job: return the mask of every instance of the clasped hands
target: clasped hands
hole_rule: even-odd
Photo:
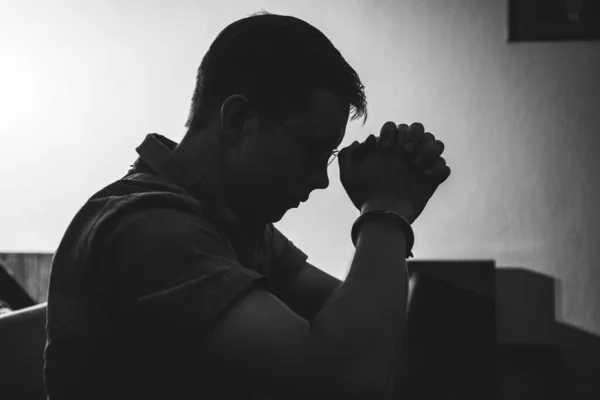
[[[393,122],[387,122],[382,126],[379,138],[372,135],[359,145],[356,151],[356,158],[362,159],[377,146],[385,151],[394,152],[398,154],[408,155],[411,161],[411,167],[417,171],[420,171],[423,175],[436,181],[439,185],[446,180],[450,174],[450,170],[446,166],[446,160],[441,156],[445,148],[444,143],[436,139],[432,133],[426,132],[424,126],[420,123],[416,122],[410,125],[404,124],[397,125]]]

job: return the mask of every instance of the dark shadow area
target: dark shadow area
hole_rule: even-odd
[[[570,1],[566,0],[508,0],[508,42],[537,41],[600,40],[600,2],[593,0]]]
[[[32,306],[36,304],[32,297],[21,286],[13,277],[9,272],[8,268],[4,264],[0,263],[0,301],[1,301],[9,305],[12,310],[17,310]]]
[[[14,281],[20,285],[20,286],[36,304],[42,303],[47,301],[47,297],[52,259],[54,253],[0,253],[0,263],[4,265]]]
[[[557,399],[574,400],[600,399],[600,337],[562,322],[556,314],[556,304],[561,304],[560,282],[552,277],[521,268],[495,268],[495,262],[482,260],[450,261],[409,261],[408,266],[411,279],[411,295],[403,346],[402,363],[394,398],[429,399],[507,399],[514,400]]]
[[[46,302],[38,305],[0,316],[0,399],[36,400],[46,400],[46,394],[43,379],[43,354],[46,338],[45,326],[46,322]]]
[[[496,307],[498,335],[497,357],[498,399],[509,399],[513,400],[558,399],[578,400],[582,399],[600,399],[600,337],[596,335],[568,325],[557,320],[555,305],[561,302],[560,282],[552,277],[522,268],[499,268],[496,272]]]
[[[493,261],[410,261],[408,266],[411,279],[410,301],[401,357],[401,367],[395,387],[394,399],[493,399],[495,391],[495,351],[496,337],[494,295],[494,271],[495,265]]]
[[[409,261],[410,301],[401,357],[402,362],[395,389],[395,399],[495,399],[526,400],[547,399],[584,400],[600,399],[600,337],[556,320],[556,304],[560,302],[560,285],[554,278],[521,268],[497,268],[492,260],[462,261]],[[11,394],[10,398],[44,399],[42,375],[43,351],[45,343],[45,305],[41,304],[31,309],[0,317],[0,385],[2,394]]]

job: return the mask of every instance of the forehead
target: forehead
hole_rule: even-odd
[[[341,101],[340,97],[329,91],[325,90],[316,90],[312,95],[308,113],[302,115],[292,116],[288,119],[290,125],[301,127],[310,135],[317,139],[322,140],[329,143],[332,148],[336,147],[340,144],[344,137],[349,114],[349,105]]]

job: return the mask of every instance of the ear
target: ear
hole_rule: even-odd
[[[248,100],[242,95],[238,94],[234,94],[230,96],[223,102],[220,113],[221,133],[221,137],[224,142],[228,144],[233,144],[239,141],[242,135],[244,128],[244,126],[253,113],[252,108]]]

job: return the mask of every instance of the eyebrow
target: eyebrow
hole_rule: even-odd
[[[336,149],[340,146],[335,144],[340,133],[336,128],[330,128],[321,132],[323,133],[316,135],[301,135],[307,138],[307,140],[316,145],[324,150],[329,151]],[[297,131],[295,132],[301,132],[295,127],[291,127]]]

